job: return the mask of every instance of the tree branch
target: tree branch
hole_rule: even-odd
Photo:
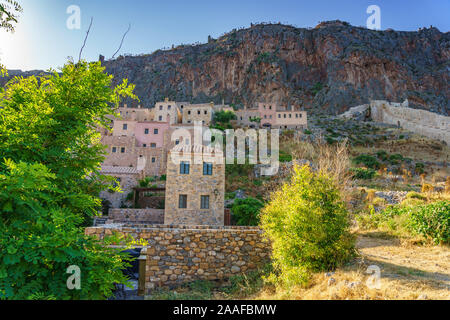
[[[91,19],[89,27],[86,33],[86,34],[83,45],[82,46],[80,50],[79,57],[78,63],[79,62],[80,62],[83,49],[84,49],[88,36],[93,22],[93,17],[91,17]]]
[[[123,36],[119,47],[115,53],[113,54],[112,58],[112,60],[115,56],[120,50],[124,41],[125,37],[130,30],[131,29],[131,25],[130,23],[126,32],[125,32]]]

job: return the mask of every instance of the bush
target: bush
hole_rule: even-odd
[[[388,159],[388,155],[386,151],[384,150],[380,150],[376,152],[377,158],[381,160],[382,161],[386,161]]]
[[[433,203],[417,207],[411,214],[410,219],[410,226],[413,231],[424,236],[432,239],[437,244],[450,242],[450,201],[440,201]]]
[[[272,261],[276,274],[271,275],[271,280],[280,282],[286,285],[301,284],[308,283],[309,272],[331,270],[349,260],[354,254],[354,238],[349,231],[349,219],[345,204],[341,197],[339,189],[329,176],[321,172],[314,172],[307,166],[299,167],[295,165],[292,179],[273,194],[270,202],[263,210],[261,216],[261,225],[272,244]]]
[[[411,191],[407,193],[406,198],[409,199],[413,199],[426,200],[427,198],[426,196],[419,193],[417,192]]]
[[[226,124],[230,122],[231,120],[235,120],[236,119],[236,115],[234,112],[230,111],[219,111],[214,113],[214,117],[213,119],[216,124],[220,123],[221,124]]]
[[[280,151],[279,156],[279,161],[282,162],[291,162],[292,160],[292,155],[287,153],[283,151]]]
[[[254,198],[250,197],[245,199],[239,199],[235,200],[231,210],[232,210],[233,216],[237,224],[243,226],[254,226],[258,225],[259,221],[259,217],[260,211],[264,206],[264,202]]]
[[[391,165],[395,165],[400,163],[400,162],[404,160],[403,156],[400,154],[392,154],[394,155],[390,155],[388,160]]]
[[[368,180],[372,179],[377,175],[376,170],[368,168],[351,168],[350,171],[353,175],[354,180],[355,179],[359,179]]]
[[[352,159],[355,164],[362,164],[367,167],[373,169],[379,169],[380,167],[381,166],[379,161],[373,156],[366,154],[362,154]]]

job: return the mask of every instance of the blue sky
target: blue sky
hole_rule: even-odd
[[[368,15],[365,11],[369,5],[378,5],[381,10],[381,29],[393,28],[397,30],[414,31],[421,27],[437,26],[442,32],[448,32],[450,24],[450,1],[446,0],[423,1],[377,0],[368,1],[362,0],[308,0],[275,0],[271,1],[257,0],[183,0],[159,1],[145,0],[17,0],[22,4],[24,11],[13,35],[0,30],[0,62],[10,69],[20,69],[24,70],[56,68],[63,65],[68,56],[77,57],[91,17],[95,18],[82,58],[95,61],[100,53],[110,58],[118,47],[123,33],[131,22],[131,30],[127,36],[119,54],[130,53],[135,54],[150,53],[157,49],[183,43],[206,42],[208,35],[216,37],[235,28],[248,27],[251,22],[281,22],[303,27],[313,27],[320,21],[340,19],[357,26],[365,26]],[[65,12],[70,5],[78,5],[81,10],[81,30],[69,30],[66,26],[66,21],[70,15]]]

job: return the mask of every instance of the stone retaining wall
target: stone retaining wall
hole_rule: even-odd
[[[148,208],[146,209],[110,209],[108,216],[108,222],[117,223],[123,222],[132,223],[164,224],[164,209],[158,209]]]
[[[114,230],[124,235],[131,235],[135,240],[144,239],[148,241],[148,246],[143,253],[147,254],[145,273],[145,285],[146,291],[159,287],[176,287],[184,283],[199,280],[215,280],[227,278],[234,275],[256,269],[268,261],[270,253],[270,245],[262,236],[262,231],[255,227],[228,227],[159,225],[129,226],[120,225],[111,226],[91,227],[86,229],[86,234],[94,235],[101,239],[107,234],[111,234]]]

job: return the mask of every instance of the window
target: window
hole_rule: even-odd
[[[163,110],[163,107],[164,106],[160,105],[159,110]]]
[[[189,174],[190,165],[189,162],[181,162],[180,165],[180,174]]]
[[[158,129],[154,129],[154,134],[158,134]]]
[[[121,149],[121,153],[125,153],[125,147],[122,147]]]
[[[146,128],[145,127],[144,134],[149,134],[149,130],[150,129]]]
[[[119,186],[120,186],[121,178],[116,177],[115,179],[117,180],[113,181],[113,187],[115,188]]]
[[[289,118],[292,118],[292,114],[289,114]]]
[[[286,114],[284,114],[284,118],[286,118]]]
[[[123,124],[123,130],[127,130],[127,124]]]
[[[188,145],[189,145],[190,141],[189,139],[185,139],[185,144]]]
[[[179,208],[187,208],[187,195],[179,195]]]
[[[272,119],[272,115],[269,115],[269,118]]]
[[[112,147],[112,153],[116,153],[117,152],[117,148],[116,147]]]
[[[148,146],[145,144],[143,144],[144,149],[146,147]]]
[[[189,116],[191,113],[191,111],[189,109],[187,113],[188,113]]]
[[[298,118],[298,114],[296,114],[296,118]]]
[[[168,110],[171,110],[171,105],[168,105]]]
[[[152,157],[152,161],[151,159],[152,163],[154,163],[156,162],[156,158],[154,157]]]
[[[278,114],[278,118],[281,118],[281,114]]]
[[[300,114],[300,118],[302,118],[302,114]]]
[[[162,121],[162,116],[159,116],[159,121]]]
[[[150,147],[152,148],[156,148],[156,143],[151,143]]]
[[[201,112],[201,111],[199,109],[197,112],[199,116]]]
[[[272,109],[272,106],[269,106],[269,109]]]
[[[207,110],[205,110],[204,113],[206,116],[208,114]]]
[[[210,163],[204,162],[203,165],[203,175],[212,175],[212,163]]]
[[[175,145],[178,145],[180,141],[178,139],[175,141]]]
[[[241,115],[240,120],[243,120],[242,116]]]
[[[267,115],[264,115],[264,118],[267,119]]]
[[[201,198],[201,209],[209,209],[209,195],[202,195]]]

